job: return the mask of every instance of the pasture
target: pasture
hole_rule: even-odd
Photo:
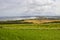
[[[0,40],[60,40],[60,30],[56,29],[42,29],[44,30],[40,29],[42,30],[38,29],[0,29]]]
[[[33,21],[35,20],[30,20],[26,21],[22,20],[23,21],[10,21],[0,22],[0,40],[60,40],[60,21],[54,21],[52,22],[48,21],[44,21],[44,23],[40,23],[39,24],[40,20],[37,20]],[[42,20],[41,22],[43,22]],[[45,22],[46,22],[46,23],[45,24]]]
[[[50,28],[60,28],[60,23],[45,23],[43,24],[0,24],[0,28],[4,28],[15,29],[40,29],[43,28],[41,29]]]
[[[50,23],[46,24],[0,24],[0,40],[60,40],[60,28],[59,30],[60,26],[60,23]],[[47,29],[46,30],[46,28],[47,28]],[[51,30],[51,28],[52,28],[52,29]]]

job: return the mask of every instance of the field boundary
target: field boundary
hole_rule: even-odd
[[[26,30],[31,29],[37,29],[35,30],[44,29],[59,29],[60,31],[60,28],[4,28],[7,29],[28,29]]]

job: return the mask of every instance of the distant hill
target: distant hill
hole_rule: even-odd
[[[4,21],[11,20],[18,20],[29,19],[33,19],[44,20],[48,19],[49,20],[60,20],[60,16],[16,16],[14,17],[0,17],[0,21]]]

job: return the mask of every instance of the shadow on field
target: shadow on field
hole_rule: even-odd
[[[3,28],[3,26],[0,26],[0,28]]]

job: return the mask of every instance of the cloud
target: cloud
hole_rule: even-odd
[[[56,0],[0,0],[0,16],[22,16],[35,15],[46,15],[51,13],[52,16],[52,14],[55,15],[54,10],[55,9],[51,7],[54,7],[54,3],[56,3],[54,1]]]
[[[60,0],[56,0],[56,12],[55,10],[56,15],[59,15],[60,17]]]

